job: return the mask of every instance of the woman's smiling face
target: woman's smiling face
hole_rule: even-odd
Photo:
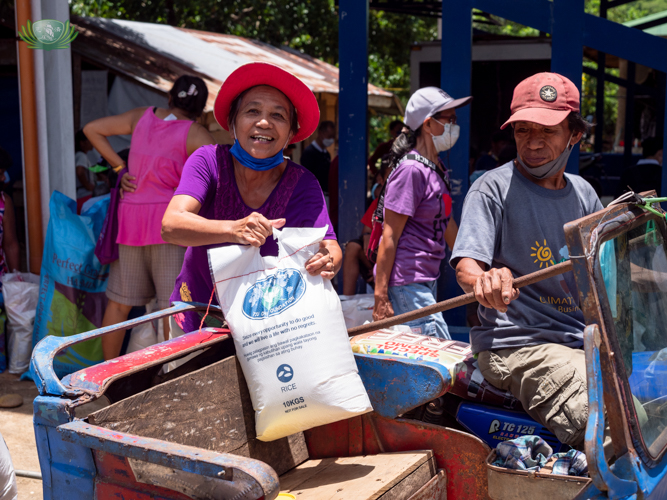
[[[243,97],[239,106],[239,110],[234,124],[229,125],[243,149],[254,157],[260,159],[269,158],[282,151],[293,135],[290,129],[291,104],[288,98],[281,92],[273,87],[261,85],[250,89]]]

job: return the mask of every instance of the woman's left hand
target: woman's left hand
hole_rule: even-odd
[[[305,267],[309,274],[313,276],[321,275],[324,278],[329,279],[333,279],[335,272],[334,259],[332,255],[326,247],[325,241],[320,242],[320,247],[317,253],[307,261]]]

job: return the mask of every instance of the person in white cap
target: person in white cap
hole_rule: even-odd
[[[579,298],[572,271],[518,290],[512,287],[512,279],[553,265],[569,258],[563,227],[565,223],[584,217],[603,208],[592,186],[579,176],[565,173],[568,156],[589,125],[579,114],[579,90],[569,79],[554,73],[539,73],[523,81],[515,88],[511,107],[512,115],[502,127],[512,125],[518,153],[517,159],[484,174],[472,185],[464,202],[460,229],[450,262],[464,291],[474,293],[480,304],[478,311],[481,326],[472,328],[470,335],[473,353],[478,356],[478,365],[485,379],[498,388],[511,391],[531,417],[546,426],[561,442],[574,446],[583,444],[588,415],[585,355],[583,349],[584,316],[578,306]]]
[[[415,92],[408,102],[404,122],[406,126],[394,142],[389,157],[391,173],[387,181],[384,194],[384,223],[377,255],[374,319],[379,320],[425,307],[436,302],[436,287],[441,262],[445,255],[445,244],[453,247],[457,232],[457,225],[451,218],[452,201],[447,171],[438,154],[452,148],[458,139],[460,128],[456,121],[456,109],[469,103],[472,97],[454,99],[440,88],[426,87]],[[441,313],[406,323],[417,333],[448,339],[450,335]]]

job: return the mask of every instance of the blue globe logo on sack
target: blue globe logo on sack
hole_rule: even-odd
[[[257,282],[247,290],[243,303],[243,314],[250,319],[265,319],[279,314],[299,301],[304,294],[306,286],[305,280],[299,271],[295,269],[285,269],[278,271],[273,275]]]

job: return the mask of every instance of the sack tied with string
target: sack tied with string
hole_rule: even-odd
[[[271,441],[314,427],[341,420],[372,411],[372,407],[358,372],[349,341],[339,299],[329,280],[319,276],[311,276],[305,269],[305,264],[317,251],[326,232],[326,228],[287,228],[273,231],[280,252],[277,257],[261,257],[259,247],[234,245],[209,250],[208,257],[216,294],[231,330],[238,358],[248,385],[256,417],[256,432],[258,440]]]

